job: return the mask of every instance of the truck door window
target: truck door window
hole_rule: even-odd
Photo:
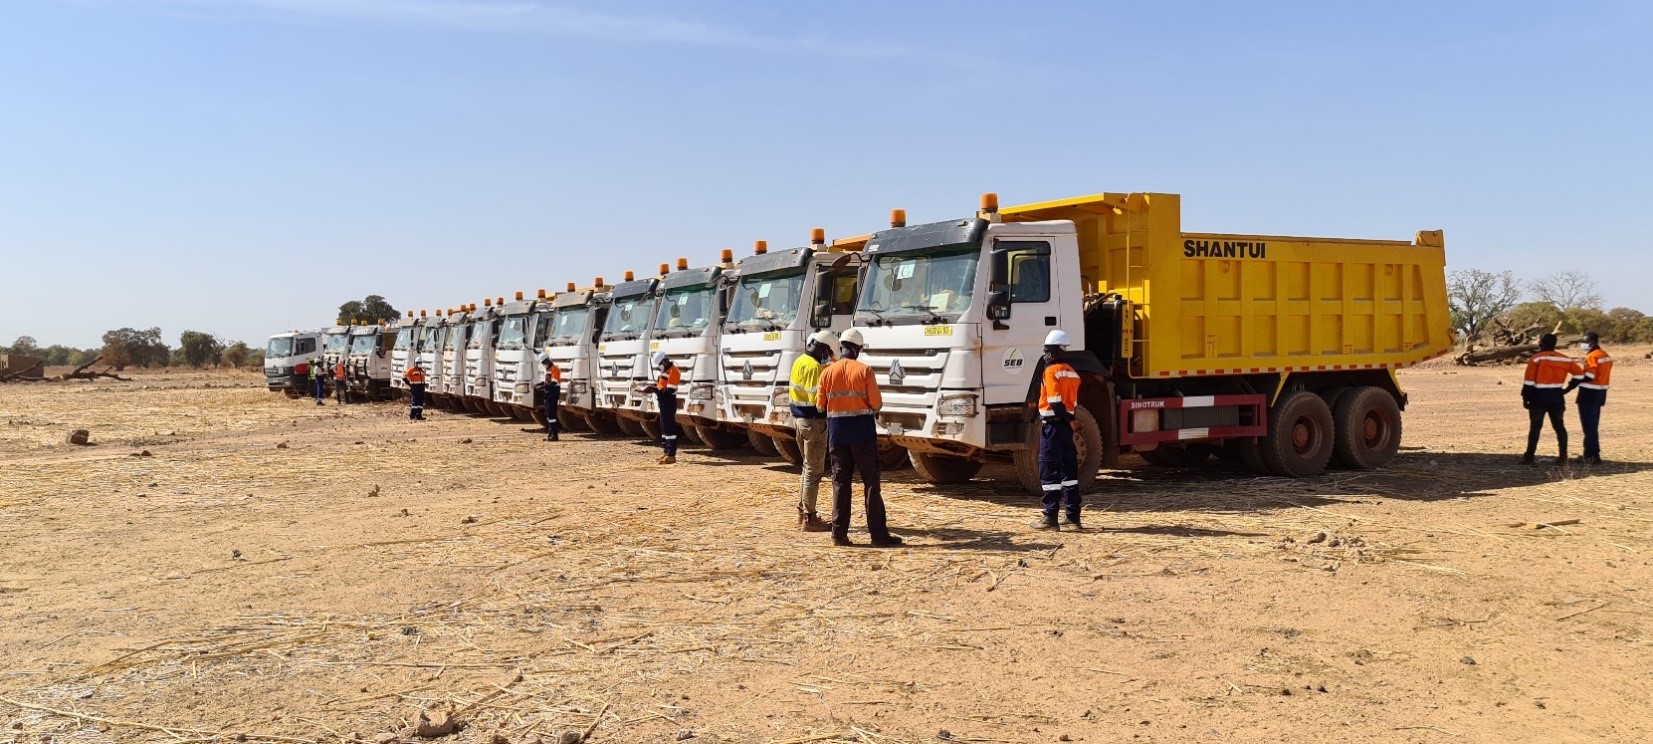
[[[831,284],[832,314],[837,315],[845,315],[853,313],[858,294],[858,277],[854,274],[843,274],[830,277]]]
[[[309,338],[298,339],[296,355],[300,355],[313,354],[316,350],[316,340]]]
[[[1009,269],[1010,299],[1011,303],[1039,303],[1048,302],[1051,296],[1050,247],[1047,242],[1005,242],[998,245],[1005,251]]]

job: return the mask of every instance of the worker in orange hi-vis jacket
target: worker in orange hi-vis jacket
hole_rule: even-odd
[[[1063,355],[1070,341],[1064,330],[1051,330],[1045,340],[1045,362],[1038,402],[1039,414],[1041,418],[1041,434],[1038,460],[1043,494],[1041,519],[1033,523],[1033,529],[1056,530],[1063,524],[1075,530],[1081,529],[1081,495],[1079,489],[1077,452],[1074,435],[1078,427],[1077,413],[1081,378],[1073,367],[1064,360]]]
[[[1599,430],[1601,409],[1606,403],[1614,360],[1599,344],[1599,335],[1594,332],[1586,332],[1579,347],[1587,354],[1583,363],[1583,374],[1573,380],[1565,390],[1579,389],[1576,399],[1584,439],[1582,457],[1584,464],[1601,465]]]
[[[1530,358],[1525,371],[1522,400],[1529,413],[1529,430],[1527,447],[1521,462],[1527,465],[1535,464],[1535,453],[1546,415],[1556,433],[1559,452],[1558,464],[1566,464],[1568,451],[1568,436],[1564,421],[1566,388],[1569,377],[1583,375],[1584,369],[1575,359],[1556,350],[1557,338],[1554,334],[1544,334],[1540,340],[1540,350]]]

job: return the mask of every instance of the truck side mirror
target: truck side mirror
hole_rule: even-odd
[[[828,300],[820,300],[815,303],[813,311],[812,326],[817,329],[829,328],[832,324],[832,302]]]
[[[1005,320],[1011,318],[1011,311],[1010,292],[1005,289],[994,289],[989,292],[987,301],[986,312],[988,318],[997,321]]]

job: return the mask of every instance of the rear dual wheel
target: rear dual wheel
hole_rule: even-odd
[[[1333,442],[1334,457],[1340,465],[1354,469],[1370,469],[1380,467],[1390,462],[1398,452],[1402,431],[1400,411],[1394,396],[1382,388],[1367,386],[1349,389],[1336,401],[1333,412],[1335,435]]]
[[[1299,390],[1286,394],[1270,409],[1268,433],[1256,443],[1262,463],[1269,473],[1283,477],[1309,477],[1322,473],[1332,457],[1335,425],[1331,409],[1323,398],[1312,392]]]

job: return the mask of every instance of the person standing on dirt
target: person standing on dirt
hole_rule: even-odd
[[[1576,399],[1583,435],[1583,463],[1593,465],[1602,464],[1600,453],[1599,428],[1601,409],[1605,405],[1614,361],[1611,356],[1600,347],[1598,333],[1587,331],[1579,348],[1586,352],[1582,375],[1573,379],[1565,390],[1569,392],[1579,387]]]
[[[656,395],[663,455],[657,460],[657,464],[668,465],[676,463],[677,441],[680,431],[676,421],[677,393],[681,378],[680,371],[664,352],[654,352],[651,356],[651,367],[659,371],[656,383],[648,386],[642,392]]]
[[[822,330],[810,337],[805,353],[795,361],[790,374],[789,400],[802,462],[802,472],[798,510],[798,528],[805,532],[825,532],[831,528],[817,516],[817,507],[819,486],[825,472],[828,448],[826,414],[815,402],[823,367],[830,363],[838,338],[831,330]]]
[[[417,359],[411,359],[408,368],[403,377],[403,381],[408,385],[410,396],[410,403],[409,418],[413,421],[424,421],[423,412],[427,386],[426,375]]]
[[[535,387],[541,392],[547,441],[559,441],[560,429],[558,418],[562,372],[550,357],[545,357],[543,361],[546,371],[544,380]]]
[[[1540,350],[1530,358],[1526,367],[1522,392],[1523,405],[1529,412],[1529,429],[1527,447],[1521,461],[1525,465],[1535,465],[1535,455],[1546,415],[1557,436],[1559,453],[1558,464],[1565,464],[1568,456],[1568,435],[1564,423],[1565,403],[1565,389],[1569,376],[1583,376],[1584,369],[1573,358],[1556,350],[1557,338],[1554,334],[1544,334],[1540,340]]]
[[[310,380],[316,405],[323,406],[326,395],[326,385],[327,373],[320,358],[315,358],[310,365]]]
[[[1042,490],[1042,517],[1031,526],[1038,530],[1058,530],[1062,524],[1080,531],[1082,500],[1079,488],[1077,450],[1074,437],[1079,425],[1076,415],[1079,397],[1080,377],[1075,369],[1064,361],[1065,348],[1070,344],[1068,334],[1061,330],[1051,330],[1044,341],[1044,368],[1038,402],[1041,424],[1041,433],[1038,457]]]
[[[889,533],[884,501],[881,496],[881,475],[877,439],[876,414],[883,404],[874,372],[857,358],[865,343],[859,329],[851,328],[841,336],[841,359],[828,366],[821,375],[816,396],[816,407],[826,411],[828,445],[832,459],[834,504],[831,528],[833,545],[852,546],[848,533],[851,517],[852,482],[858,472],[862,482],[868,531],[873,547],[895,547],[904,544],[901,539]]]
[[[342,357],[335,365],[333,371],[335,399],[341,404],[349,402],[346,391],[347,387],[346,382],[346,366]]]

